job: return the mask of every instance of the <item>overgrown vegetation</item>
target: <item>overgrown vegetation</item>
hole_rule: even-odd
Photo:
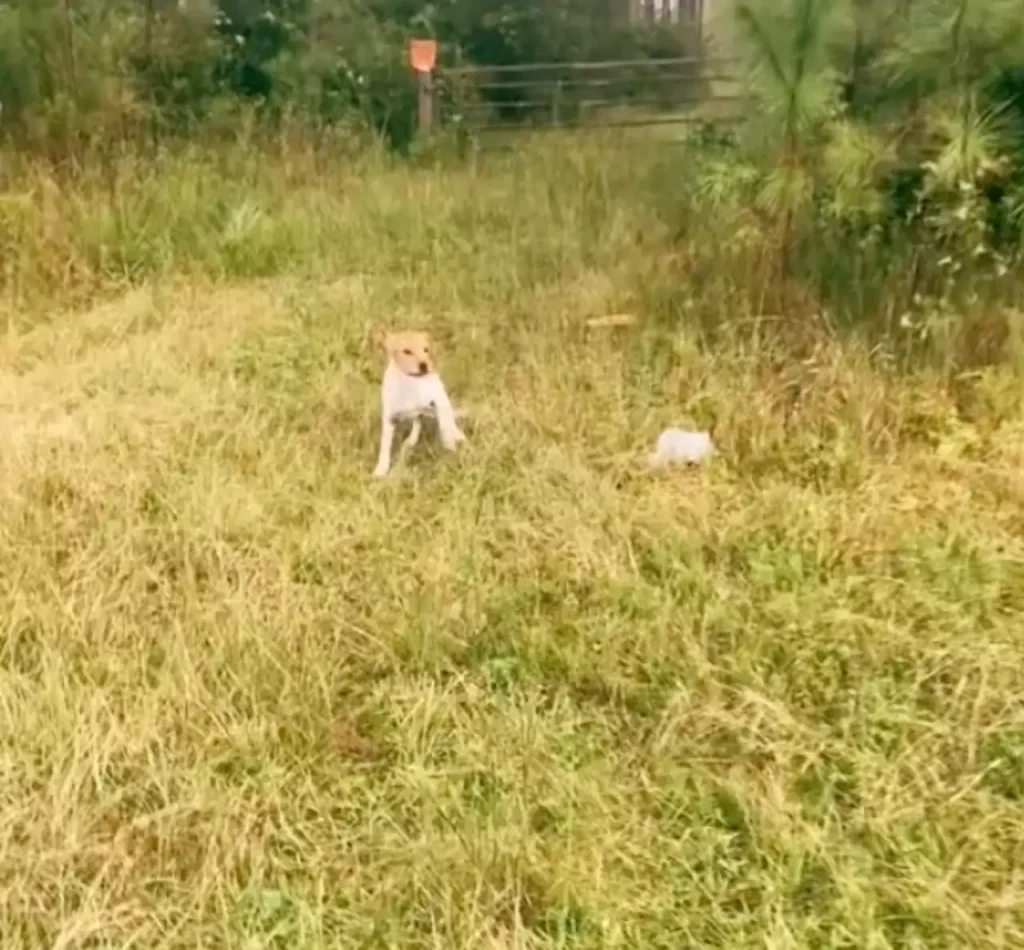
[[[737,0],[720,32],[743,66],[760,121],[742,128],[743,149],[710,161],[712,174],[699,176],[705,195],[734,219],[749,221],[779,278],[810,278],[819,294],[855,319],[887,310],[888,321],[918,319],[923,312],[945,318],[947,308],[984,307],[1014,283],[1024,235],[1024,85],[1024,29],[1015,4],[961,0],[919,0],[891,9],[892,5],[801,0],[781,5]]]
[[[5,105],[3,132],[8,139],[60,149],[81,145],[82,136],[103,142],[118,125],[147,125],[152,132],[195,134],[196,124],[245,103],[258,106],[263,122],[277,122],[283,114],[300,113],[309,126],[344,123],[369,126],[400,151],[408,147],[414,130],[415,104],[405,58],[405,41],[411,36],[433,36],[441,42],[442,62],[493,65],[677,53],[694,49],[694,33],[656,26],[638,29],[629,25],[626,5],[588,0],[443,0],[429,5],[398,0],[183,0],[179,3],[155,0],[7,0],[0,8],[0,99]]]
[[[678,164],[687,171],[662,190],[690,244],[708,243],[744,259],[753,294],[778,298],[757,304],[783,308],[795,283],[843,323],[915,324],[925,336],[957,314],[1013,300],[1024,232],[1024,29],[1015,0],[791,0],[783,4],[736,0],[714,6],[719,15],[702,32],[717,72],[724,58],[746,92],[748,122],[698,138]],[[48,154],[67,173],[103,178],[116,192],[144,154],[152,168],[182,147],[218,141],[253,149],[272,141],[358,157],[372,137],[404,152],[414,137],[415,92],[403,56],[409,35],[439,36],[444,60],[490,65],[692,51],[696,30],[630,27],[615,4],[568,0],[508,4],[453,0],[425,6],[393,0],[364,4],[295,0],[92,3],[57,0],[11,0],[0,7],[0,134],[23,154]],[[16,220],[8,240],[34,226],[10,212]],[[9,169],[10,190],[24,192],[24,183]]]
[[[399,43],[422,10],[382,4],[224,8],[253,17],[241,44],[198,5],[154,5],[105,3],[0,4],[2,161],[0,195],[0,705],[0,944],[5,948],[577,948],[1002,949],[1024,945],[1024,642],[1024,329],[1022,325],[1020,49],[1009,3],[739,3],[711,35],[735,55],[756,107],[733,129],[524,134],[512,150],[460,153],[444,135],[403,157],[387,144],[388,103],[409,94]],[[381,325],[429,327],[449,389],[468,412],[466,450],[452,459],[425,444],[383,484],[372,480],[381,358],[370,342]],[[652,473],[642,462],[660,429],[713,426],[720,456],[701,471]],[[441,36],[510,29],[498,5],[435,4],[430,24]],[[333,81],[355,47],[382,70]],[[587,330],[588,317],[634,313],[634,327]]]

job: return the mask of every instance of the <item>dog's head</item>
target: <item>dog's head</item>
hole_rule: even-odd
[[[423,376],[433,372],[434,367],[429,334],[417,331],[387,333],[384,339],[384,346],[390,360],[405,374],[416,377]]]

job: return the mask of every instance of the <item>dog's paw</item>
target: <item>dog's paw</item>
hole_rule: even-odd
[[[387,466],[378,465],[374,470],[372,474],[374,478],[383,478],[388,475],[389,469]]]
[[[456,428],[454,430],[448,431],[441,434],[441,441],[444,448],[450,451],[454,451],[460,444],[466,442],[466,436],[460,429]]]

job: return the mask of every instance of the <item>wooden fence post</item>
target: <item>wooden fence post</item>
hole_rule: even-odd
[[[434,119],[434,107],[433,72],[436,62],[437,46],[436,41],[427,39],[411,39],[409,43],[409,62],[416,75],[417,87],[417,103],[418,133],[422,138],[432,131]]]
[[[428,72],[417,72],[418,126],[418,132],[420,136],[426,136],[431,132],[433,123],[432,73]]]

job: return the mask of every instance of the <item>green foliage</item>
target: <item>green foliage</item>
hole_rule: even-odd
[[[528,62],[677,54],[691,38],[676,31],[631,29],[613,14],[614,6],[589,0],[443,0],[426,6],[406,0],[333,0],[119,0],[114,4],[101,0],[13,0],[0,6],[0,101],[4,110],[0,134],[30,146],[53,140],[74,152],[83,134],[100,129],[100,140],[127,117],[153,131],[193,131],[196,122],[255,103],[265,121],[276,122],[284,115],[302,114],[309,125],[362,124],[379,134],[393,147],[403,151],[410,143],[414,128],[415,94],[403,50],[410,35],[432,35],[441,42],[444,60],[490,65]]]
[[[838,110],[841,77],[829,59],[829,43],[834,25],[830,20],[834,5],[828,0],[795,0],[781,5],[763,0],[737,0],[734,11],[736,29],[734,46],[746,68],[745,78],[750,95],[758,107],[755,114],[765,122],[770,146],[787,152],[791,160]]]
[[[57,155],[123,134],[126,124],[139,114],[128,59],[138,22],[130,5],[116,3],[105,7],[95,3],[72,6],[59,0],[15,0],[0,6],[0,133],[16,137]]]
[[[725,181],[734,184],[733,206],[758,210],[761,242],[782,277],[806,280],[837,309],[864,313],[864,300],[850,301],[850,274],[876,274],[880,283],[893,280],[904,284],[902,309],[946,307],[950,297],[993,277],[992,288],[1021,258],[1024,197],[1024,18],[1013,0],[797,0],[736,0],[717,25],[716,40],[738,58],[750,109],[739,138],[743,160],[730,159],[737,174],[723,175],[721,161],[706,169],[703,193],[721,204]]]

